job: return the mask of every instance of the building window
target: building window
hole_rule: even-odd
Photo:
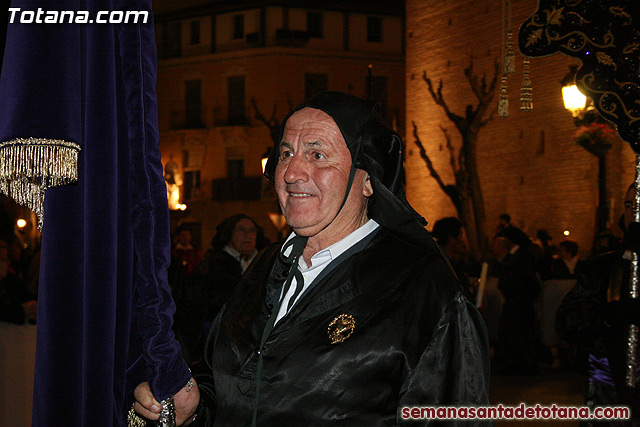
[[[185,82],[185,128],[198,128],[202,127],[201,114],[201,80],[189,80]]]
[[[192,45],[196,45],[200,44],[200,21],[196,20],[197,21],[191,21],[190,24],[190,44]]]
[[[382,42],[382,18],[374,16],[367,16],[367,42]]]
[[[179,21],[177,22],[168,22],[166,30],[166,57],[170,58],[181,57],[181,33],[182,25]]]
[[[187,200],[199,196],[200,182],[200,170],[193,170],[189,171],[184,171],[184,199]]]
[[[319,93],[327,90],[328,82],[328,78],[327,74],[305,73],[305,98],[309,98]]]
[[[246,121],[245,116],[245,76],[232,76],[228,78],[228,112],[229,125],[244,125]]]
[[[323,38],[323,14],[319,12],[307,12],[307,31],[308,37],[313,38]]]
[[[244,178],[244,159],[227,159],[227,164],[228,178]]]
[[[387,116],[387,78],[383,76],[368,76],[366,80],[366,88],[367,98],[378,101],[379,110],[382,116],[386,118]]]
[[[233,38],[236,39],[240,39],[244,38],[244,15],[234,15],[233,18]]]

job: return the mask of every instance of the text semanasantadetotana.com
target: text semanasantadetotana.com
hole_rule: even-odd
[[[9,23],[34,24],[61,24],[65,23],[88,24],[94,23],[103,24],[138,23],[147,23],[149,16],[149,11],[121,11],[117,10],[109,11],[97,11],[94,18],[91,12],[84,10],[73,11],[43,10],[41,7],[36,10],[25,10],[15,7],[8,8],[9,14]]]
[[[531,406],[521,403],[518,407],[500,405],[487,407],[402,407],[401,412],[401,419],[501,419],[524,420],[531,419],[544,420],[551,419],[580,420],[595,419],[602,420],[629,419],[630,415],[629,408],[624,406],[608,407],[596,407],[592,409],[588,407],[559,406],[555,404],[544,406],[538,404]]]

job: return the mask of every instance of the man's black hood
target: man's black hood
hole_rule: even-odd
[[[403,159],[403,144],[399,135],[385,125],[377,113],[376,102],[340,92],[324,92],[306,100],[292,111],[288,115],[282,123],[277,143],[272,150],[266,165],[264,174],[269,180],[274,181],[279,155],[278,144],[282,137],[286,123],[291,115],[304,108],[313,108],[323,111],[331,117],[341,131],[351,155],[354,168],[365,170],[370,175],[373,192],[368,204],[368,216],[384,227],[393,230],[421,246],[435,247],[435,243],[425,228],[426,222],[407,202],[403,187],[404,176]]]

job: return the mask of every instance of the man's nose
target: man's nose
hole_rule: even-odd
[[[309,179],[308,170],[308,165],[302,154],[295,154],[290,160],[287,166],[284,177],[286,183],[292,184],[299,181],[305,182]]]

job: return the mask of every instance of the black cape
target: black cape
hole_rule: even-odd
[[[312,284],[311,288],[275,326],[263,350],[264,365],[257,416],[258,426],[380,426],[401,424],[402,406],[488,406],[489,370],[489,347],[484,323],[477,311],[463,296],[460,285],[439,252],[420,247],[399,239],[381,227],[363,250],[330,263],[331,271]],[[287,270],[278,259],[279,244],[265,250],[252,264],[240,283],[238,291],[229,301],[213,324],[207,345],[206,359],[210,363],[211,375],[197,376],[205,402],[196,424],[200,426],[245,426],[250,424],[255,393],[256,353],[261,335]],[[351,315],[356,324],[349,336],[350,327],[342,331],[343,342],[332,343],[329,334],[333,320]],[[435,420],[422,420],[411,425],[434,425]],[[456,421],[448,420],[444,424],[455,425]]]

